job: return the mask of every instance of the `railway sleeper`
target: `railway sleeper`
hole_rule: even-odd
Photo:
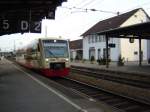
[[[70,78],[81,81],[82,82],[95,86],[96,86],[101,89],[105,91],[111,92],[111,93],[125,97],[141,102],[146,104],[150,105],[150,90],[148,89],[144,89],[131,86],[127,85],[114,82],[100,79],[97,79],[90,77],[77,74],[73,75],[75,74],[70,74],[72,75],[68,76]]]

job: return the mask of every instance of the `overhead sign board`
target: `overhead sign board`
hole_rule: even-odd
[[[109,43],[108,46],[111,48],[115,48],[116,46],[117,45],[113,43]]]
[[[28,32],[37,33],[41,33],[41,22],[44,17],[44,15],[47,15],[45,14],[44,14],[43,10],[38,10],[41,12],[39,13],[38,11],[32,10],[20,10],[22,11],[18,10],[20,11],[10,11],[6,14],[4,14],[0,15],[0,35],[6,34],[17,33],[23,33]],[[47,17],[51,18],[54,18],[55,15],[53,11],[52,11],[50,15]]]
[[[41,23],[42,19],[46,18],[49,19],[54,19],[55,17],[55,11],[57,6],[61,5],[61,3],[67,1],[65,0],[14,0],[0,0],[0,35],[10,34],[15,33],[22,33],[27,32],[40,33],[41,31]]]
[[[22,20],[17,20],[19,19],[15,20],[4,19],[0,21],[0,31],[2,35],[4,34],[19,33],[19,32],[22,33],[28,32],[37,33],[41,33],[41,21],[36,21]]]

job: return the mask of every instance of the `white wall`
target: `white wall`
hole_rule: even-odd
[[[139,40],[137,39],[135,39],[134,43],[130,43],[129,40],[130,39],[123,39],[122,37],[121,42],[121,53],[124,58],[129,61],[138,61],[139,59]],[[132,16],[125,22],[119,27],[122,27],[127,26],[139,23],[141,23],[149,21],[148,17],[147,16],[144,12],[143,10],[140,10],[137,12]],[[142,48],[141,48],[143,52],[143,60],[146,60],[147,58],[147,40],[142,40],[141,44]],[[138,52],[137,56],[136,54],[135,56],[134,52]]]
[[[89,50],[88,41],[88,37],[84,37],[83,40],[83,59],[89,59]]]
[[[111,42],[116,44],[116,47],[115,48],[111,48],[111,60],[114,61],[118,61],[118,58],[121,53],[120,46],[120,38],[111,38],[110,42],[108,43],[112,43]]]
[[[148,45],[147,41],[149,40],[143,39],[141,44],[143,44],[141,46],[143,47],[141,48],[143,52],[143,60],[147,60],[148,58],[148,49],[147,45],[148,47],[147,43]]]
[[[71,54],[71,58],[75,59],[76,55],[76,51],[74,50],[70,50]]]
[[[83,59],[85,59],[89,60],[89,49],[92,47],[96,48],[95,49],[95,58],[97,61],[98,57],[98,49],[101,49],[100,52],[101,57],[103,57],[103,49],[106,48],[106,42],[99,42],[89,43],[88,41],[88,37],[84,37],[83,40]],[[117,61],[118,59],[118,57],[120,53],[120,39],[118,38],[110,38],[109,43],[115,43],[116,45],[116,47],[114,48],[109,48],[111,49],[110,52],[110,57],[112,61]]]
[[[129,39],[121,39],[121,53],[122,57],[124,57],[126,61],[137,61],[139,56],[139,51],[138,48],[139,50],[138,40],[137,39],[133,41],[135,42],[133,43],[129,43]],[[134,52],[137,52],[137,55],[134,54]]]

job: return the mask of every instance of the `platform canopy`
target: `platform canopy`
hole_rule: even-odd
[[[106,68],[110,67],[109,66],[108,61],[108,47],[110,47],[108,42],[108,38],[128,38],[139,39],[139,66],[143,65],[142,64],[142,54],[141,39],[150,39],[150,22],[144,22],[146,23],[142,23],[128,26],[124,27],[116,28],[103,31],[96,33],[99,35],[106,35]]]
[[[142,23],[128,26],[124,27],[123,27],[112,29],[107,30],[103,31],[97,33],[100,35],[107,35],[107,37],[122,38],[128,38],[143,39],[150,39],[150,22],[144,22],[146,23]]]
[[[16,33],[22,32],[21,33],[28,32],[30,32],[28,31],[37,33],[41,32],[41,20],[45,18],[50,19],[54,19],[55,17],[55,12],[56,8],[62,4],[62,2],[64,2],[67,0],[0,0],[0,35]]]

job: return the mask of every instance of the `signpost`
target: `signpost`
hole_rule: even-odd
[[[115,48],[116,46],[117,45],[113,43],[109,43],[108,46],[111,48]]]

